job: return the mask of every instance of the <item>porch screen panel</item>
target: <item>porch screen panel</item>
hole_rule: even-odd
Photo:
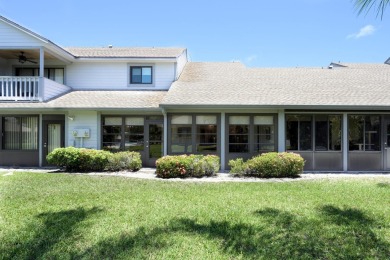
[[[287,115],[286,118],[286,150],[294,150],[305,151],[312,150],[312,116],[302,115]]]
[[[245,153],[249,152],[249,133],[250,117],[248,116],[230,116],[229,119],[229,153]]]
[[[192,141],[192,115],[174,115],[171,119],[171,153],[189,153],[193,152]]]
[[[105,117],[103,121],[103,132],[103,143],[102,147],[104,150],[113,151],[117,151],[121,149],[122,149],[122,117]]]
[[[215,153],[217,150],[217,116],[211,115],[213,116],[206,115],[208,116],[198,115],[200,116],[196,116],[196,127],[197,133],[196,140],[196,146],[197,152],[202,153]]]
[[[380,139],[381,133],[380,128],[381,124],[380,120],[380,116],[374,115],[350,115],[348,118],[349,144],[349,151],[381,151]]]
[[[272,116],[254,116],[254,120],[255,140],[255,144],[254,150],[255,152],[268,151],[275,151],[274,117]]]
[[[144,118],[142,117],[126,117],[125,120],[125,150],[132,151],[143,151],[144,149]]]

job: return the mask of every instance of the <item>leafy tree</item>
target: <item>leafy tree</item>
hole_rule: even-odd
[[[383,15],[386,8],[387,7],[390,5],[390,0],[355,0],[355,6],[357,9],[358,10],[358,14],[360,14],[363,12],[369,12],[373,7],[376,8],[377,14],[377,16],[381,15],[381,20],[383,17]]]

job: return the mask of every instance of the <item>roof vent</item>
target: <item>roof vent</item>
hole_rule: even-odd
[[[108,48],[112,48],[114,46],[110,44],[109,46],[108,44]]]
[[[333,69],[333,65],[329,65],[328,68],[329,69]]]

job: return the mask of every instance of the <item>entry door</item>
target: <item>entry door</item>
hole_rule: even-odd
[[[46,160],[46,156],[55,149],[57,148],[64,147],[64,122],[61,120],[52,120],[48,121],[43,121],[43,151],[42,149],[44,161],[43,162],[44,165],[48,165],[47,161]]]
[[[146,128],[145,151],[144,166],[151,167],[155,167],[155,163],[157,159],[163,156],[163,122],[161,121],[154,121],[152,122],[146,122],[145,126]]]

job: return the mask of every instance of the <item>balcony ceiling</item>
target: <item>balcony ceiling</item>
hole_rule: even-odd
[[[18,49],[6,50],[2,49],[1,51],[0,49],[0,58],[9,59],[18,59],[18,56],[22,53],[20,52],[24,52],[24,56],[35,61],[39,62],[39,54],[40,56],[39,50],[25,49]],[[54,56],[46,52],[45,51],[44,58],[47,59],[56,59]]]

